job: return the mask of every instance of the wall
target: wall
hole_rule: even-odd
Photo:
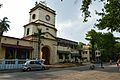
[[[3,36],[5,37],[2,37],[1,43],[8,44],[17,45],[17,42],[18,40],[19,42],[18,46],[19,45],[32,47],[32,42],[30,41],[19,39],[18,38]]]

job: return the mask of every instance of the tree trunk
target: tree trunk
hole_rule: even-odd
[[[1,42],[2,38],[3,32],[0,28],[0,53],[3,53],[2,52],[2,44]],[[1,55],[2,54],[0,54],[0,55]]]
[[[2,52],[2,45],[1,41],[2,39],[3,31],[0,30],[0,53],[3,53]],[[0,54],[0,55],[1,55],[2,54]]]
[[[40,41],[38,41],[38,59],[40,59]]]
[[[0,53],[3,53],[2,52],[2,46],[1,42],[2,36],[0,34]],[[0,55],[1,55],[2,54],[0,54]]]
[[[94,42],[92,42],[92,60],[95,61],[95,51]]]
[[[41,52],[40,47],[41,42],[40,38],[40,34],[38,37],[38,59],[40,59],[40,50]]]

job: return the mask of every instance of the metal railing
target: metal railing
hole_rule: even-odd
[[[22,68],[23,64],[29,59],[0,59],[0,70],[11,69],[18,69]]]

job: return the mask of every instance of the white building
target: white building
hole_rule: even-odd
[[[74,61],[79,58],[79,52],[76,48],[78,44],[77,42],[60,38],[57,37],[57,29],[55,27],[55,18],[56,14],[55,11],[43,4],[39,3],[38,3],[30,10],[29,15],[29,23],[25,25],[24,26],[24,37],[20,39],[12,37],[4,36],[3,37],[1,43],[2,41],[2,50],[0,58],[9,59],[27,59],[25,58],[31,59],[35,59],[40,57],[40,59],[45,59],[45,64],[53,64],[65,61],[73,62]],[[34,34],[37,33],[38,33],[38,29],[40,29],[42,33],[45,33],[43,38],[39,39],[41,40],[39,47],[40,45],[40,52],[38,49],[38,37],[35,37]],[[62,58],[61,60],[61,56],[62,54]]]

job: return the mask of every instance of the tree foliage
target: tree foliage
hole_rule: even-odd
[[[86,33],[86,40],[89,40],[91,45],[92,51],[92,59],[95,60],[95,47],[96,35],[97,34],[95,30],[91,29],[91,31],[88,31],[87,35]]]
[[[1,20],[0,18],[0,53],[1,51],[1,41],[3,33],[8,31],[10,28],[10,24],[9,26],[10,20],[9,22],[7,17],[5,17]]]
[[[44,38],[44,36],[42,35],[46,34],[42,32],[42,29],[37,28],[37,30],[38,32],[33,34],[33,36],[34,36],[38,38],[38,59],[40,59],[40,50],[41,48],[40,49],[41,45],[40,47],[41,43],[41,38]]]
[[[115,31],[120,32],[120,0],[98,0],[104,3],[104,9],[103,7],[102,12],[98,12],[95,14],[99,14],[98,15],[102,17],[96,21],[99,21],[97,22],[99,23],[95,24],[97,28],[103,30],[104,29],[111,30],[111,32]],[[84,0],[83,0],[82,4],[83,2],[81,9],[84,15],[84,21],[86,22],[88,17],[90,17],[90,14],[89,7],[93,0]],[[97,0],[94,0],[95,1]]]
[[[90,10],[89,12],[90,4],[91,6],[93,2],[98,2],[98,1],[103,3],[104,5],[104,9],[103,7],[102,12],[96,12],[97,15],[101,16],[101,18],[97,20],[97,23],[95,25],[97,28],[101,30],[106,29],[112,31],[110,32],[117,31],[115,32],[120,32],[120,0],[82,0],[81,10],[80,8],[81,12],[82,11],[84,19],[84,22],[87,22],[88,21],[88,17],[91,17]],[[64,0],[60,0],[62,1]]]
[[[111,32],[105,33],[100,32],[96,32],[96,31],[92,29],[93,30],[89,31],[88,32],[86,35],[87,38],[85,39],[89,40],[91,45],[92,45],[92,49],[93,51],[98,50],[102,50],[103,52],[102,51],[103,56],[103,60],[106,60],[107,58],[111,59],[115,58],[113,56],[115,52],[115,50],[113,49],[115,49],[114,45],[116,44],[116,39]],[[94,57],[94,52],[92,52],[92,56]]]
[[[102,18],[98,20],[99,23],[95,25],[99,28],[97,29],[106,29],[111,30],[111,32],[115,31],[120,32],[120,0],[107,0],[107,2],[104,7],[103,13],[102,14],[98,13],[98,15],[102,16]]]
[[[6,17],[5,17],[1,20],[0,18],[0,36],[4,35],[3,34],[3,32],[7,32],[10,28],[9,23],[11,22],[7,20],[9,19]]]
[[[77,47],[79,51],[80,50],[84,47],[82,46],[85,45],[84,43],[80,42],[79,43]]]

